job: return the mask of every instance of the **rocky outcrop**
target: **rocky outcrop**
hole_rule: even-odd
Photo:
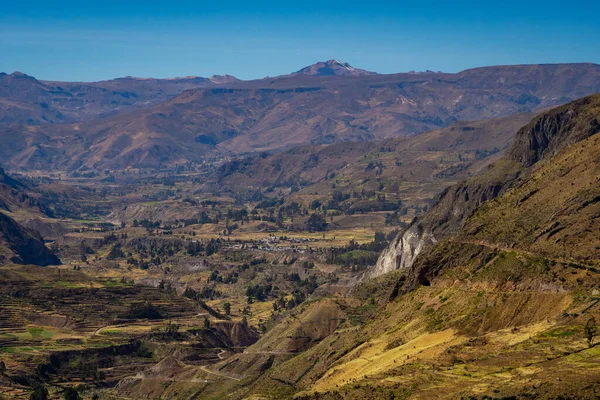
[[[446,189],[439,196],[436,204],[429,213],[414,222],[397,236],[387,249],[382,252],[375,267],[367,271],[366,278],[372,278],[397,269],[410,268],[423,249],[456,232],[460,229],[464,220],[470,215],[483,203],[500,195],[517,182],[520,175],[519,169],[516,163],[502,162],[486,171],[482,177],[470,180]]]
[[[61,263],[59,259],[49,251],[45,245],[41,236],[38,232],[28,229],[19,224],[11,218],[0,212],[0,263],[9,262],[20,264],[29,264],[42,266],[55,265],[60,265]]]
[[[554,109],[535,118],[517,133],[514,144],[507,150],[506,158],[519,162],[528,167],[545,158],[551,157],[564,148],[600,132],[600,116],[590,111],[600,105],[600,96],[592,95]]]
[[[400,234],[381,255],[375,267],[366,272],[365,277],[372,278],[397,269],[411,268],[418,255],[430,245],[450,236],[459,230],[466,219],[482,204],[501,195],[520,181],[522,176],[528,173],[534,164],[546,158],[550,158],[564,148],[600,132],[600,116],[597,111],[600,107],[600,95],[593,95],[557,108],[536,117],[527,125],[519,130],[513,144],[507,151],[503,159],[477,176],[447,189],[441,193],[434,207],[424,216],[414,222]]]
[[[429,233],[423,231],[423,225],[419,224],[413,224],[402,233],[398,235],[392,243],[384,250],[379,258],[375,267],[367,271],[366,277],[371,278],[379,276],[397,269],[409,268],[413,263],[418,254],[420,253],[423,247],[436,242],[435,237]]]

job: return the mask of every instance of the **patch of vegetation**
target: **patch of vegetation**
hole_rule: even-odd
[[[123,318],[134,319],[149,319],[154,320],[163,318],[161,314],[157,308],[153,304],[149,302],[143,303],[132,303],[129,308],[129,309],[123,316]]]

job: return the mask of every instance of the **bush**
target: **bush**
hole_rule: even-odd
[[[132,303],[128,311],[125,315],[126,318],[137,319],[161,319],[162,317],[159,311],[155,308],[153,304],[149,302],[144,303]]]
[[[44,385],[40,384],[36,385],[33,391],[30,395],[29,400],[47,400],[49,394],[47,390]]]
[[[134,354],[139,357],[144,358],[151,358],[153,354],[149,347],[144,343],[140,342]]]
[[[71,387],[69,387],[65,389],[64,394],[64,399],[67,400],[80,400],[81,398],[78,393],[77,390]]]

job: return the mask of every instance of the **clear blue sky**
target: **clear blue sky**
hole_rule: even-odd
[[[592,1],[540,1],[536,0],[506,1],[380,1],[374,0],[352,1],[275,1],[249,0],[243,1],[111,0],[17,1],[4,0],[0,10],[0,72],[21,71],[41,79],[91,81],[129,75],[146,77],[203,76],[229,73],[245,80],[288,73],[320,60],[335,59],[348,62],[357,67],[385,73],[432,69],[453,72],[477,66],[504,64],[573,62],[600,62],[600,4]]]

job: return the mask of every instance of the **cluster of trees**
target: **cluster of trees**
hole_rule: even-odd
[[[199,216],[189,219],[177,220],[176,223],[182,225],[182,226],[186,226],[198,224],[200,225],[212,223],[218,223],[218,218],[212,219],[211,218],[208,212],[203,210],[200,214]]]
[[[259,258],[255,258],[250,261],[249,265],[252,266],[263,264],[265,264],[268,262],[266,258],[265,257],[261,257]]]
[[[133,227],[142,227],[148,229],[158,229],[161,225],[161,221],[153,221],[146,219],[139,220],[135,219],[133,221]]]
[[[404,207],[391,213],[385,215],[385,223],[386,225],[397,226],[402,225],[402,220],[401,222],[400,217],[407,214],[408,210],[408,209]]]
[[[262,302],[266,301],[271,292],[273,288],[271,284],[259,285],[251,285],[247,287],[246,293],[247,299],[250,304],[255,300]]]
[[[222,293],[213,286],[204,286],[202,289],[197,291],[192,288],[186,288],[183,294],[185,298],[186,297],[191,299],[200,301],[206,299],[210,299],[212,300],[216,298],[221,297]]]
[[[273,304],[274,311],[289,310],[302,303],[318,288],[318,284],[316,275],[312,275],[302,280],[297,273],[293,273],[286,277],[293,282],[296,286],[292,292],[291,296],[288,300],[283,294],[279,294],[278,298]]]
[[[255,208],[260,209],[275,208],[283,204],[285,199],[281,198],[270,198],[262,201],[257,204]]]
[[[131,303],[128,311],[123,314],[123,317],[129,319],[152,319],[150,320],[162,319],[162,316],[160,312],[153,304],[149,302],[143,303]]]
[[[306,225],[306,229],[310,232],[321,232],[326,230],[328,225],[323,215],[315,213],[314,213],[310,215],[310,216],[307,220]]]
[[[200,255],[204,255],[208,257],[216,253],[220,250],[221,246],[221,240],[212,238],[205,243],[196,240],[188,241],[186,247],[186,251],[188,255],[195,256]]]
[[[359,201],[344,210],[347,215],[352,215],[356,213],[365,213],[383,211],[397,211],[401,209],[402,205],[401,200],[391,201],[386,200],[385,195],[381,194],[374,200]]]
[[[231,284],[236,284],[239,278],[239,273],[236,271],[230,272],[226,275],[225,276],[221,276],[219,271],[218,270],[214,270],[208,278],[208,283],[213,282],[218,283]]]
[[[400,200],[390,200],[386,198],[385,194],[374,192],[376,191],[367,191],[363,189],[361,192],[343,193],[339,190],[335,190],[328,201],[324,202],[320,200],[313,200],[309,205],[309,209],[319,211],[326,212],[332,210],[348,214],[373,212],[378,211],[394,211],[402,209],[402,204]]]
[[[125,257],[125,253],[123,251],[120,243],[115,243],[112,247],[107,256],[107,259],[112,260]]]
[[[33,392],[30,395],[29,400],[49,400],[49,393],[45,386],[41,384],[37,384],[34,388]],[[80,400],[82,399],[78,392],[75,388],[70,387],[66,387],[63,392],[63,400]]]
[[[305,301],[307,295],[303,291],[299,290],[295,290],[295,291],[291,293],[291,297],[287,300],[284,295],[280,294],[278,298],[273,304],[273,309],[275,312],[279,311],[290,310]]]
[[[159,239],[155,240],[139,238],[133,240],[127,244],[131,249],[139,254],[140,260],[134,258],[130,251],[124,251],[120,242],[114,244],[107,255],[107,259],[112,260],[120,258],[127,257],[127,263],[133,266],[143,269],[148,269],[151,264],[158,265],[162,264],[166,257],[171,257],[185,249],[185,251],[188,255],[195,256],[201,255],[210,256],[218,252],[221,248],[221,240],[213,238],[205,242],[194,240],[186,241],[178,239],[166,240]],[[82,251],[82,259],[85,254]]]
[[[376,174],[379,175],[382,173],[383,169],[385,169],[385,166],[381,160],[379,160],[375,162],[373,161],[369,162],[369,163],[365,169],[366,172],[376,170]]]
[[[327,263],[336,264],[357,269],[375,264],[382,250],[386,248],[395,237],[398,231],[393,230],[388,235],[383,232],[376,232],[374,240],[371,242],[363,244],[359,244],[352,239],[345,247],[333,247],[327,250],[325,254],[325,259]]]

